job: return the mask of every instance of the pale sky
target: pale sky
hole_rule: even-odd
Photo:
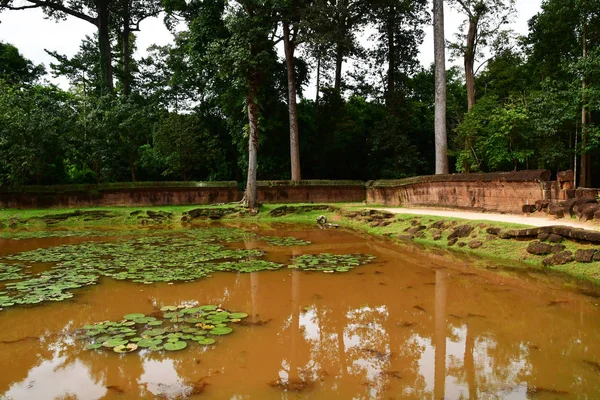
[[[45,53],[44,49],[53,50],[70,57],[77,52],[82,39],[86,35],[92,35],[96,28],[90,23],[70,17],[65,21],[57,22],[45,19],[41,10],[31,9],[22,11],[6,11],[0,14],[0,40],[15,45],[23,55],[37,64],[42,63],[47,66],[54,59]],[[145,56],[147,47],[153,44],[165,45],[172,42],[173,36],[164,26],[161,19],[155,18],[142,22],[141,27],[137,40],[138,49],[137,56]],[[511,26],[517,33],[526,34],[528,30],[527,21],[540,10],[542,0],[516,0],[517,11],[516,20]],[[432,26],[425,27],[426,36],[420,52],[419,59],[424,66],[430,65],[433,60],[433,45]],[[463,18],[446,4],[445,9],[445,24],[446,38],[451,39],[458,28]],[[64,80],[53,80],[66,88],[68,83]]]

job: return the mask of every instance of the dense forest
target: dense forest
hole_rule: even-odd
[[[10,44],[0,41],[0,185],[45,184],[161,180],[245,180],[248,169],[257,169],[258,179],[368,179],[398,178],[435,172],[434,108],[435,104],[435,66],[421,66],[417,58],[426,25],[434,23],[428,0],[15,0],[0,0],[1,18],[7,18],[25,8],[41,8],[49,19],[79,18],[96,26],[96,34],[83,39],[78,53],[70,57],[48,50],[55,60],[50,66],[35,65]],[[541,12],[529,21],[529,34],[521,37],[506,28],[515,14],[514,0],[446,0],[446,7],[453,7],[465,16],[460,35],[446,38],[446,51],[464,67],[453,67],[446,72],[446,122],[451,173],[543,168],[555,171],[577,167],[579,186],[600,185],[600,163],[593,160],[600,152],[600,132],[595,122],[600,119],[600,0],[544,0]],[[176,37],[172,45],[151,47],[144,58],[133,57],[142,20],[160,15]],[[67,77],[71,87],[66,91],[48,82],[46,74]],[[316,96],[307,96],[310,87],[316,86]]]

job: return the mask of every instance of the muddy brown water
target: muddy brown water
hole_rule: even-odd
[[[271,261],[288,261],[292,255],[321,252],[374,254],[377,261],[340,275],[284,269],[277,271],[246,274],[222,273],[191,283],[143,285],[103,278],[98,285],[76,290],[73,299],[51,304],[0,311],[0,399],[131,399],[164,398],[260,399],[600,399],[600,300],[566,288],[563,279],[517,274],[492,272],[473,267],[478,261],[433,250],[398,245],[344,231],[324,231],[298,228],[260,233],[288,235],[312,241],[312,246],[272,247],[260,242],[239,243],[232,246],[265,248]],[[70,333],[84,325],[104,320],[116,320],[131,312],[150,313],[164,305],[187,303],[214,304],[250,314],[246,326],[236,326],[233,334],[218,338],[215,346],[202,347],[193,343],[184,351],[169,353],[137,353],[120,355],[107,351],[88,351]],[[90,239],[73,237],[0,242],[1,255]]]

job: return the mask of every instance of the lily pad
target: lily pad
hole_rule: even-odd
[[[366,264],[375,259],[375,256],[366,254],[338,254],[323,253],[313,255],[307,254],[294,257],[293,264],[288,267],[291,268],[295,268],[307,271],[319,271],[328,273],[339,272],[347,272],[355,267]]]
[[[161,344],[163,340],[159,339],[153,339],[149,338],[147,339],[143,339],[138,342],[137,343],[138,347],[143,348],[148,348],[153,346],[157,346]]]
[[[137,313],[131,313],[133,314],[128,314],[123,317],[124,319],[129,320],[136,320],[136,319],[145,317],[145,314]]]
[[[151,336],[157,336],[162,335],[165,333],[165,329],[159,328],[155,328],[153,329],[144,331],[142,334],[144,335]]]
[[[173,322],[167,318],[161,320],[154,317],[139,317],[139,313],[126,315],[134,320],[127,319],[119,321],[104,321],[99,323],[85,325],[83,330],[75,333],[76,338],[88,341],[87,349],[111,348],[118,353],[132,352],[140,348],[155,351],[165,350],[172,351],[182,350],[188,346],[188,342],[195,342],[201,345],[210,345],[215,343],[214,338],[208,338],[204,335],[211,335],[218,336],[230,334],[233,330],[228,324],[231,320],[230,316],[247,317],[247,313],[231,312],[213,305],[196,307],[185,306],[176,306],[180,310],[193,310],[185,314],[196,316],[203,314],[202,318],[187,318]],[[164,326],[149,329],[145,326],[153,322],[161,322]],[[207,322],[193,323],[197,320],[203,320],[208,317]],[[240,321],[240,317],[234,320]],[[134,321],[138,323],[129,324]]]
[[[184,341],[178,340],[174,342],[169,342],[164,344],[164,349],[168,351],[178,351],[183,349],[187,347],[187,343]]]
[[[128,343],[128,340],[119,338],[113,338],[115,339],[110,339],[102,343],[102,345],[103,347],[114,348],[114,347],[124,345]]]
[[[300,239],[293,237],[283,237],[269,236],[265,236],[260,239],[264,241],[271,245],[276,246],[302,246],[311,244],[311,242]]]
[[[226,327],[216,327],[208,332],[212,335],[225,335],[230,334],[233,330],[232,328]]]
[[[115,346],[113,349],[113,351],[119,353],[129,353],[134,351],[138,349],[138,345],[137,345],[134,343],[128,343],[130,344]]]

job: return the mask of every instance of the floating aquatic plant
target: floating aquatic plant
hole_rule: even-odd
[[[0,281],[5,281],[22,279],[22,278],[26,277],[23,266],[18,264],[8,264],[0,263]]]
[[[216,272],[232,272],[245,273],[280,269],[284,265],[261,259],[266,253],[257,249],[238,249],[225,247],[221,242],[233,242],[257,235],[239,229],[227,228],[204,228],[166,233],[155,233],[133,238],[122,237],[112,242],[89,242],[44,248],[18,253],[6,257],[7,263],[0,263],[0,282],[15,280],[4,285],[4,290],[0,291],[0,309],[6,307],[69,299],[73,296],[72,290],[97,283],[101,276],[145,284],[192,281],[210,276]],[[343,272],[372,260],[372,255],[334,255],[322,254],[296,257],[292,267],[308,270],[319,270],[327,272]],[[34,275],[27,272],[26,265],[37,262],[54,264],[50,270]],[[144,323],[152,327],[161,327],[162,321],[140,317]],[[275,238],[286,244],[305,242],[298,238]],[[265,237],[268,242],[273,237]]]
[[[0,292],[0,307],[6,307],[17,305],[37,304],[46,301],[61,301],[72,297],[73,295],[70,290],[97,283],[98,276],[93,269],[83,267],[72,269],[55,269],[43,272],[37,276],[17,282],[6,283],[5,290]]]
[[[266,242],[270,245],[277,246],[297,246],[308,245],[312,242],[300,239],[293,237],[283,237],[269,236],[265,236],[260,239]]]
[[[177,351],[185,349],[191,343],[196,343],[204,346],[213,344],[217,341],[212,337],[228,335],[234,331],[228,324],[238,322],[247,317],[247,313],[235,312],[230,312],[213,305],[203,306],[166,306],[161,308],[163,328],[152,328],[150,324],[159,318],[138,313],[126,314],[121,321],[107,321],[85,326],[77,334],[77,338],[87,341],[86,349],[91,350],[110,349],[117,353],[128,353],[144,349],[150,351]]]
[[[336,272],[347,272],[355,267],[368,263],[375,259],[375,256],[366,254],[338,254],[323,253],[312,255],[308,254],[298,256],[293,258],[293,264],[288,267],[309,271],[321,271],[329,273]]]

